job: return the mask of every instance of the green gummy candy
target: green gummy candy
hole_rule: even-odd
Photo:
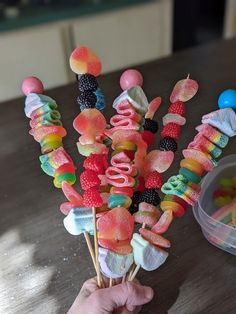
[[[108,202],[108,206],[110,209],[120,206],[124,205],[128,200],[127,196],[123,195],[115,194],[111,194],[109,197]]]

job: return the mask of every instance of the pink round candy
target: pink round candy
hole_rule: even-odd
[[[44,90],[43,84],[42,84],[41,80],[40,80],[36,77],[31,76],[33,77],[28,77],[23,80],[22,87],[23,94],[27,96],[28,94],[33,93],[42,94]]]
[[[120,85],[123,91],[127,90],[133,87],[139,85],[137,86],[142,86],[143,84],[143,78],[140,72],[134,69],[129,69],[125,71],[124,71],[121,76],[120,79]]]

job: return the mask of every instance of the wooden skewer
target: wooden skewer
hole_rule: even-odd
[[[98,243],[97,234],[96,217],[96,208],[94,207],[92,207],[93,219],[94,236],[94,240],[95,256],[95,260],[97,272],[97,280],[98,286],[100,289],[103,285],[102,281],[103,281],[101,276],[99,264],[98,259]]]
[[[132,275],[132,274],[134,271],[136,267],[136,264],[133,264],[130,271],[127,279],[128,279],[129,282],[130,280],[130,279]]]
[[[131,281],[133,281],[135,278],[140,268],[140,265],[137,264],[133,271],[133,272],[130,273],[129,278],[128,280]],[[144,222],[142,225],[142,228],[145,228],[146,226],[146,225]]]
[[[113,285],[113,279],[111,277],[109,280],[109,287],[112,287]]]
[[[140,265],[137,265],[135,268],[135,269],[132,274],[129,280],[129,281],[133,281],[135,278],[140,268]]]
[[[123,284],[126,280],[126,273],[122,278],[122,282]]]
[[[84,234],[85,239],[90,253],[92,260],[96,273],[97,273],[97,267],[95,257],[93,248],[91,242],[89,235],[87,231],[85,231]]]

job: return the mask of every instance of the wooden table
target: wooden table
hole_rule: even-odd
[[[83,282],[94,274],[93,267],[83,237],[75,237],[68,234],[62,224],[63,216],[59,210],[59,206],[65,199],[61,191],[53,187],[52,180],[41,171],[38,158],[40,154],[39,146],[28,133],[29,128],[28,121],[23,112],[24,98],[0,104],[1,179],[0,184],[1,215],[0,228],[0,296],[0,313],[10,314],[41,313],[65,313],[78,293]],[[177,219],[168,233],[168,237],[172,243],[168,260],[161,268],[153,272],[139,271],[138,278],[143,284],[152,286],[155,291],[155,299],[143,308],[142,313],[236,313],[235,280],[236,276],[235,257],[210,245],[203,236],[190,208],[184,218]],[[200,91],[187,105],[187,125],[183,129],[178,152],[172,169],[166,174],[166,178],[178,171],[178,164],[181,158],[181,150],[188,144],[195,134],[194,127],[199,124],[202,115],[217,108],[217,97],[222,90],[236,87],[236,40],[214,43],[185,51],[164,59],[138,66],[145,79],[144,90],[150,100],[160,94],[163,98],[163,104],[158,113],[157,118],[159,124],[169,105],[169,95],[176,81],[186,77],[188,73],[200,83]],[[68,131],[64,146],[73,157],[80,171],[83,158],[78,155],[75,144],[78,136],[72,126],[73,119],[79,112],[78,107],[75,103],[77,89],[74,84],[48,91],[47,94],[56,99],[63,117],[64,125]],[[112,101],[120,92],[118,83],[121,72],[116,72],[98,79],[105,93],[107,102],[106,117],[114,113],[110,105]],[[231,139],[230,143],[224,151],[224,155],[236,152],[236,139]]]

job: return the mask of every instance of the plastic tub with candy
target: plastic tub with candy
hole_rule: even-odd
[[[212,244],[236,256],[236,229],[233,224],[228,222],[230,213],[232,214],[231,210],[236,207],[236,197],[230,204],[222,207],[219,210],[213,200],[213,192],[217,189],[219,181],[224,178],[236,176],[236,155],[229,155],[221,160],[216,168],[205,177],[202,181],[201,186],[202,190],[198,201],[193,208],[193,212],[196,219],[200,225],[203,233],[206,239]]]

